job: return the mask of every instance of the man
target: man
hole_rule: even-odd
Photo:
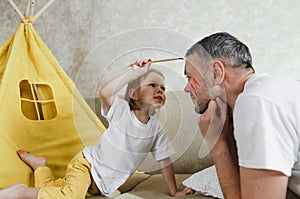
[[[300,197],[300,84],[296,81],[286,79],[265,74],[256,74],[252,66],[252,58],[247,46],[228,33],[221,32],[206,37],[192,46],[186,53],[185,74],[188,80],[185,90],[190,94],[197,113],[202,114],[199,119],[199,127],[211,150],[211,154],[215,163],[221,188],[226,199],[234,198],[253,199],[259,198],[282,199],[286,198],[287,190],[296,197]]]

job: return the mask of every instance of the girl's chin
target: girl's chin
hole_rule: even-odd
[[[160,108],[164,105],[162,104],[158,104],[153,107],[157,109],[158,108]]]
[[[162,107],[164,104],[165,103],[156,103],[153,107],[153,108],[157,109]]]

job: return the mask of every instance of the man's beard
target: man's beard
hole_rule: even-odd
[[[203,114],[208,108],[209,100],[206,104],[202,104],[201,106],[201,103],[197,103],[194,108],[195,112],[199,114]]]

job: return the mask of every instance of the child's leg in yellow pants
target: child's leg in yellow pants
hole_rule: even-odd
[[[84,199],[87,193],[87,191],[91,183],[91,176],[90,172],[91,166],[88,162],[84,157],[82,152],[80,152],[72,159],[67,168],[65,177],[60,179],[55,179],[52,172],[50,168],[46,167],[42,167],[37,169],[34,174],[35,180],[35,187],[39,187],[40,189],[38,196],[38,199],[80,199]]]

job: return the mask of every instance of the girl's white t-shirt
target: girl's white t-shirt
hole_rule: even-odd
[[[131,111],[128,102],[116,96],[114,101],[106,116],[106,117],[109,122],[109,126],[100,139],[99,143],[97,145],[85,147],[83,152],[87,160],[92,166],[91,173],[94,180],[100,191],[107,196],[119,188],[126,180],[142,163],[150,152],[151,152],[155,160],[158,161],[169,157],[175,153],[168,138],[158,121],[154,118],[150,117],[149,121],[145,124],[139,121],[136,117],[133,111]]]
[[[285,79],[264,74],[252,76],[246,83],[243,91],[237,98],[234,109],[234,135],[237,142],[239,165],[248,168],[276,170],[282,172],[284,175],[289,176],[289,188],[300,196],[300,82]]]

